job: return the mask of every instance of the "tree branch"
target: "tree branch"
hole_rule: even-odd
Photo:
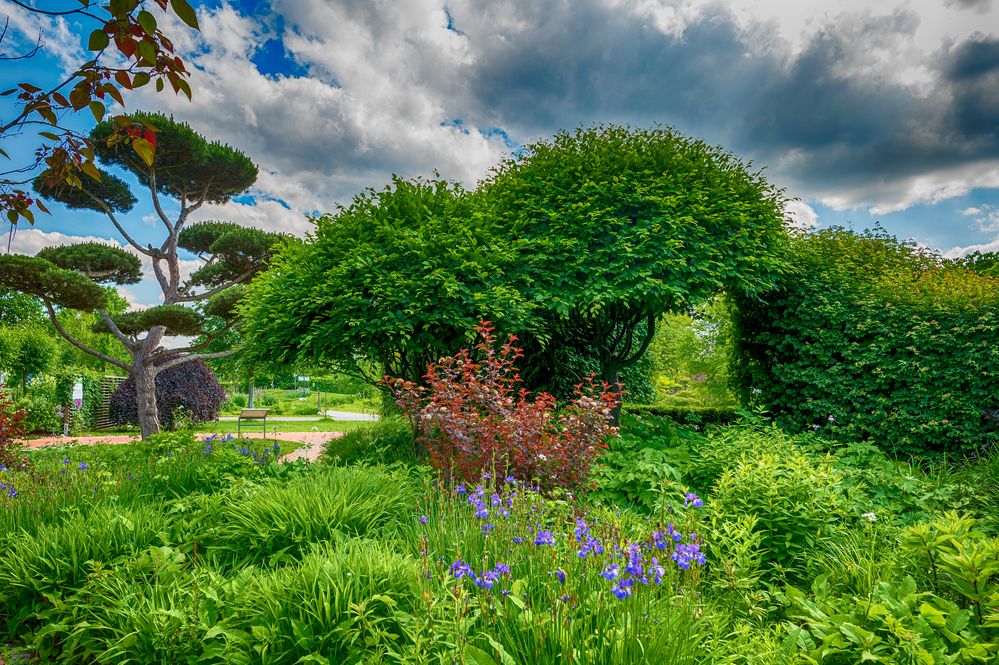
[[[158,358],[164,356],[179,353],[190,353],[202,350],[231,330],[236,325],[237,321],[233,319],[220,329],[214,332],[207,334],[203,341],[185,348],[173,349],[165,349],[153,354],[154,358]]]
[[[99,309],[98,312],[107,327],[119,340],[125,346],[130,350],[134,350],[134,344],[119,328],[107,312],[103,309]]]
[[[640,345],[639,349],[629,358],[623,359],[622,366],[633,364],[646,352],[655,335],[656,329],[656,314],[650,311],[647,315],[647,329],[645,337]]]
[[[174,226],[165,213],[160,203],[156,188],[156,179],[155,170],[151,169],[149,173],[149,187],[154,208],[161,220],[164,224],[169,232],[172,234],[174,230]]]
[[[59,334],[71,344],[84,352],[116,366],[130,373],[132,369],[130,366],[114,358],[103,353],[90,348],[70,335],[57,320],[56,313],[49,300],[42,300],[47,309],[49,318]]]
[[[159,265],[161,259],[157,257],[153,259],[152,265],[154,273],[164,295],[169,291],[169,284],[162,270]]]
[[[99,205],[128,244],[141,253],[152,258],[157,256],[156,252],[151,248],[144,248],[128,234],[119,222],[111,209],[106,203],[89,191],[82,189],[81,191]]]
[[[244,282],[248,278],[253,275],[255,270],[245,272],[233,280],[225,284],[205,292],[199,294],[179,296],[175,300],[175,302],[195,302],[206,299],[231,287]]]

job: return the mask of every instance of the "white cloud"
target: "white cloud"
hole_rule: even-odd
[[[878,215],[902,211],[916,205],[933,204],[964,195],[975,188],[999,188],[999,159],[991,161],[959,165],[895,179],[886,178],[865,183],[857,183],[854,187],[815,192],[814,197],[824,205],[838,211],[867,207],[872,214]]]
[[[805,202],[799,199],[788,202],[785,208],[785,214],[791,225],[796,228],[805,229],[810,229],[816,226],[818,219],[818,215],[814,209]]]

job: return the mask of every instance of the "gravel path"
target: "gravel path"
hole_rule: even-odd
[[[304,443],[303,447],[283,456],[281,460],[287,462],[303,459],[311,462],[316,461],[329,442],[344,435],[344,432],[281,432],[268,435],[267,439],[299,442]],[[47,437],[29,440],[21,442],[28,448],[39,448],[63,445],[70,443],[81,445],[106,444],[123,444],[135,442],[140,437],[128,435],[107,435],[105,436],[68,437]],[[258,432],[245,434],[245,438],[261,439],[262,434]]]

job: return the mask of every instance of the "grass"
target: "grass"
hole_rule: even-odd
[[[323,393],[319,396],[315,391],[271,389],[258,389],[255,394],[255,408],[270,408],[272,415],[299,416],[317,415],[320,404],[323,410],[341,411],[357,413],[378,414],[381,406],[381,399],[377,396],[367,397],[355,394],[339,393]],[[230,400],[223,407],[222,415],[237,416],[242,407]],[[244,393],[234,396],[244,406],[248,398]]]
[[[267,418],[267,432],[295,433],[330,432],[351,432],[372,426],[375,421],[339,421],[327,418],[307,421],[284,420],[279,418]],[[193,431],[198,434],[235,434],[237,430],[237,421],[216,421],[197,426]],[[84,431],[73,434],[70,438],[110,436],[117,435],[131,435],[138,436],[138,427],[123,427],[91,431]],[[262,432],[262,428],[258,425],[248,427],[244,426],[243,431],[253,434]],[[25,440],[50,437],[52,435],[27,436]]]

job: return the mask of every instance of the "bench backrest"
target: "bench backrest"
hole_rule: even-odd
[[[240,412],[238,418],[241,419],[266,418],[269,413],[269,409],[255,409],[243,408]]]

